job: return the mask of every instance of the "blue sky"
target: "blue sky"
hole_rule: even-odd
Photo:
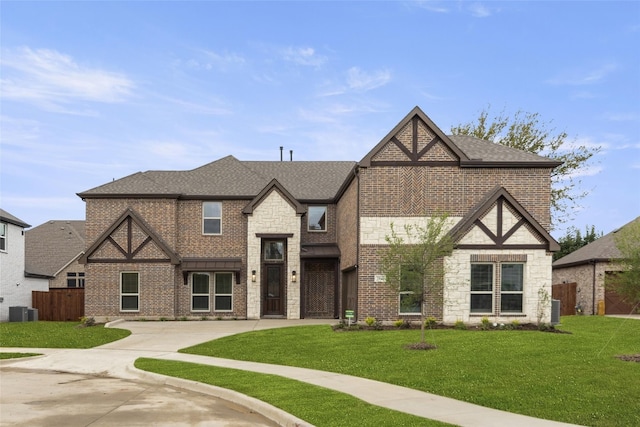
[[[279,160],[279,147],[294,151],[294,160],[359,160],[417,104],[447,134],[452,126],[474,120],[488,105],[494,113],[536,112],[559,131],[567,131],[571,142],[603,147],[601,152],[580,174],[580,189],[588,193],[567,224],[583,229],[589,224],[606,233],[640,215],[640,1],[568,2],[427,1],[363,2],[218,2],[2,1],[0,8],[1,29],[0,146],[1,165],[0,200],[2,208],[34,226],[51,219],[84,219],[84,203],[75,194],[141,170],[188,170],[230,154],[242,160]],[[565,227],[560,227],[553,234],[561,237]]]

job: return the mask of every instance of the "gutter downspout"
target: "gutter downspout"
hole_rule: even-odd
[[[597,261],[593,260],[591,262],[593,266],[593,270],[592,291],[592,315],[596,315],[596,302],[595,298],[596,294],[596,262]]]

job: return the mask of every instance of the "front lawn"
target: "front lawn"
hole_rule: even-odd
[[[37,322],[11,322],[0,323],[0,347],[50,348],[76,348],[80,349],[96,347],[128,336],[131,332],[127,330],[111,328],[105,328],[101,325],[82,327],[80,322],[63,322],[39,321]]]
[[[134,363],[137,368],[166,375],[192,380],[234,390],[266,402],[319,427],[324,426],[409,426],[442,427],[450,425],[443,423],[395,411],[370,404],[346,394],[278,376],[176,361],[141,358]]]
[[[561,329],[572,333],[566,334],[531,331],[482,331],[436,330],[427,332],[427,341],[437,345],[437,350],[424,351],[403,349],[403,345],[418,341],[420,332],[412,330],[353,332],[335,332],[328,326],[294,327],[251,332],[227,337],[182,350],[186,353],[304,367],[364,377],[421,390],[490,407],[537,417],[590,426],[640,426],[640,413],[637,409],[640,398],[640,363],[621,361],[615,356],[640,353],[640,321],[592,316],[563,317]]]

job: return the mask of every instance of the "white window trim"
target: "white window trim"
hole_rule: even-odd
[[[495,293],[496,291],[496,265],[499,265],[499,263],[487,262],[473,262],[470,266],[470,275],[471,273],[471,265],[490,265],[492,269],[491,283],[492,287],[491,291],[471,291],[471,282],[469,285],[470,295],[491,295],[491,307],[490,311],[471,311],[471,296],[469,302],[469,310],[471,315],[486,315],[488,314],[493,315],[496,311]]]
[[[522,311],[508,311],[502,312],[502,308],[500,307],[500,313],[506,315],[518,315],[524,313],[525,303],[525,291],[524,293],[525,285],[525,273],[526,267],[525,263],[521,262],[502,262],[497,264],[502,268],[503,264],[518,265],[522,265],[522,290],[518,291],[502,291],[502,270],[500,276],[500,290],[499,288],[500,296],[500,304],[502,303],[502,295],[521,295],[522,303]]]
[[[402,306],[401,302],[402,298],[402,295],[411,295],[415,293],[412,291],[401,291],[399,292],[398,301],[398,314],[401,315],[420,315],[422,312],[422,307],[420,307],[420,310],[416,312],[410,311],[406,312],[402,311]]]
[[[311,224],[309,222],[310,218],[311,218],[309,214],[307,220],[307,231],[313,233],[324,233],[328,232],[328,214],[329,210],[327,205],[312,205],[308,207],[310,208],[315,207],[321,207],[325,209],[325,229],[312,229],[310,228]]]
[[[213,308],[214,312],[233,312],[234,305],[233,286],[235,278],[235,273],[231,272],[214,272],[213,295],[213,303],[214,301]],[[231,274],[231,293],[217,293],[216,284],[218,274]],[[226,310],[220,310],[216,308],[216,296],[230,296],[231,300],[230,309]]]
[[[202,272],[196,272],[191,274],[191,312],[211,312],[211,277],[210,273]],[[204,275],[208,277],[208,293],[193,293],[193,287],[194,283],[193,278],[196,275]],[[193,296],[207,296],[207,309],[195,309],[193,306]]]
[[[1,225],[3,226],[4,232],[3,234],[0,234],[0,240],[4,240],[4,249],[0,249],[0,252],[4,252],[4,253],[8,252],[8,232],[9,226],[8,228],[8,223],[2,222]]]
[[[208,235],[213,236],[222,235],[222,202],[216,201],[207,201],[202,203],[202,234],[204,235]],[[205,230],[205,220],[207,219],[218,219],[220,222],[220,232],[218,233],[206,233]],[[205,216],[205,210],[204,206],[208,203],[215,203],[219,205],[220,207],[220,216],[218,217],[209,217]]]
[[[140,271],[121,271],[120,274],[120,312],[140,312],[140,286],[141,288]],[[123,274],[136,274],[138,279],[137,283],[138,293],[122,293],[123,278]],[[123,300],[122,299],[123,295],[124,296],[132,297],[130,296],[136,296],[138,300],[137,309],[133,310],[134,309],[124,309],[122,305]]]

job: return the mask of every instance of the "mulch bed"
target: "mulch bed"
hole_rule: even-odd
[[[541,329],[537,324],[531,323],[526,323],[515,326],[507,324],[495,327],[483,328],[479,325],[467,325],[465,330],[453,325],[438,324],[426,327],[425,330],[444,329],[457,329],[471,331],[487,331],[518,330],[537,331],[566,334],[572,334],[570,332],[557,329],[553,326],[546,325]],[[420,330],[420,322],[415,322],[408,324],[403,324],[400,326],[386,324],[369,326],[365,324],[352,324],[350,327],[345,324],[339,324],[331,326],[335,332],[351,332],[366,331],[389,330]]]
[[[636,354],[632,355],[623,355],[615,356],[619,359],[625,361],[635,362],[640,363],[640,354]]]

